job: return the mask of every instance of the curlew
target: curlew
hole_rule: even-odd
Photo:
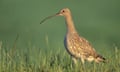
[[[61,10],[57,13],[51,16],[49,16],[42,20],[40,23],[41,24],[48,19],[53,17],[56,16],[64,16],[65,18],[67,30],[64,41],[64,45],[67,51],[72,58],[75,63],[76,63],[77,59],[81,59],[81,61],[84,65],[85,60],[89,61],[90,62],[95,61],[97,63],[101,62],[105,62],[105,58],[96,52],[95,50],[87,40],[79,35],[75,28],[71,13],[71,11],[67,8],[65,8]]]

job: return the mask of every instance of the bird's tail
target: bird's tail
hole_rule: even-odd
[[[98,54],[95,60],[95,62],[99,63],[100,62],[106,63],[106,59],[102,56]]]

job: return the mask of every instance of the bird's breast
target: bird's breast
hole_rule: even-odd
[[[79,44],[76,36],[75,38],[73,34],[67,34],[65,37],[64,41],[64,45],[66,49],[69,54],[76,57],[80,57],[80,51],[82,50],[78,50],[81,48],[79,48]]]

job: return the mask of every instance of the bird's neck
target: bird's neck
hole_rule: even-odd
[[[73,16],[69,15],[65,17],[66,20],[67,32],[76,32],[76,31],[73,20],[72,21],[72,17]]]

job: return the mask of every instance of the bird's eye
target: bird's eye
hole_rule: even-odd
[[[64,10],[61,12],[66,12]]]

